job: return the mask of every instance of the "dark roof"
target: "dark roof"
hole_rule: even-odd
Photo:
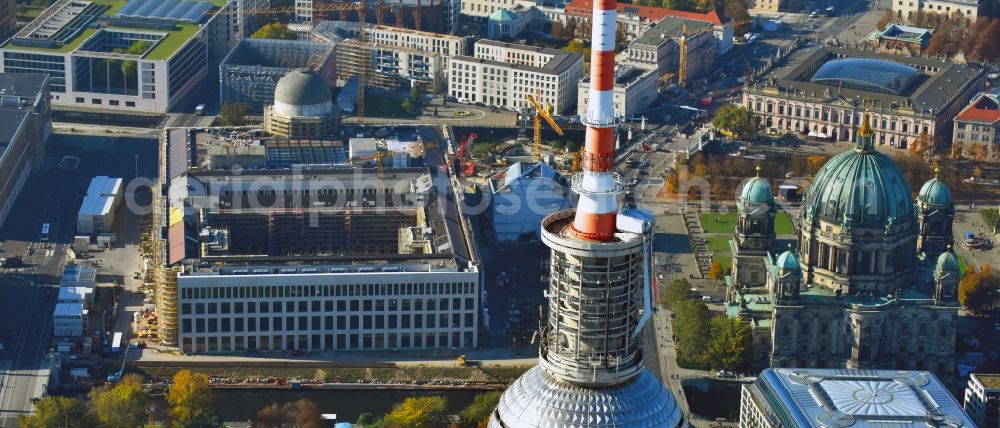
[[[869,58],[847,58],[828,61],[821,66],[810,80],[814,82],[840,85],[855,86],[865,90],[882,91],[898,94],[907,86],[918,73],[916,69],[910,66],[886,60]]]
[[[3,73],[0,77],[0,155],[17,133],[20,125],[33,110],[34,102],[38,95],[43,90],[47,80],[47,74],[25,74]]]
[[[515,44],[483,39],[476,42],[478,44],[498,46],[529,52],[533,52],[545,54],[553,56],[543,67],[536,67],[520,64],[513,64],[508,62],[491,60],[470,56],[459,55],[454,57],[456,59],[469,62],[476,62],[498,66],[508,67],[520,70],[552,74],[561,74],[582,59],[583,55],[578,52],[570,52],[557,49],[537,47],[525,45]]]
[[[936,115],[954,102],[968,87],[984,77],[986,71],[963,64],[958,64],[932,58],[913,57],[861,50],[847,47],[813,46],[795,51],[768,73],[758,80],[759,84],[773,81],[783,93],[790,92],[817,99],[827,99],[840,98],[860,104],[868,99],[879,109],[894,106],[912,106],[916,114],[932,113]],[[910,85],[899,94],[886,93],[847,87],[838,88],[836,81],[820,83],[809,79],[823,63],[838,58],[868,58],[888,60],[913,67],[921,70]],[[753,93],[756,88],[752,86],[748,90]],[[924,70],[937,70],[930,73]]]
[[[707,27],[706,31],[710,33],[714,24],[708,22],[699,20],[670,17],[666,17],[658,22],[653,26],[644,31],[633,43],[656,46],[660,45],[667,38],[678,38],[682,35],[685,24],[689,35]]]

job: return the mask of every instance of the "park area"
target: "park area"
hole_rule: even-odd
[[[403,108],[401,98],[372,94],[365,94],[365,114],[370,117],[387,118],[394,118],[411,119],[416,116]]]
[[[703,230],[707,233],[724,233],[731,234],[737,222],[737,215],[735,210],[725,213],[717,213],[713,212],[700,214],[699,217]],[[775,218],[775,232],[777,235],[794,234],[790,215],[785,212],[778,212]]]
[[[727,271],[731,265],[731,254],[729,242],[732,238],[732,234],[737,222],[737,215],[735,211],[723,213],[712,212],[699,214],[701,225],[707,236],[706,241],[707,249],[712,255],[712,259],[720,264]],[[780,235],[794,234],[790,214],[783,212],[778,212],[775,218],[775,234]]]

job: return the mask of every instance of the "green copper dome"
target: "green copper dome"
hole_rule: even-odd
[[[936,177],[924,183],[918,195],[918,200],[924,203],[932,205],[952,205],[952,199],[949,187],[942,181]]]
[[[745,184],[740,194],[740,201],[758,204],[772,203],[774,199],[771,187],[768,181],[759,177],[754,177]]]
[[[949,250],[941,254],[938,258],[936,265],[936,270],[937,272],[948,270],[959,271],[959,265],[957,259],[952,251]]]
[[[489,15],[488,19],[492,21],[503,22],[508,21],[512,21],[516,19],[516,15],[512,12],[506,9],[500,9]]]
[[[834,156],[822,167],[805,193],[803,200],[804,213],[851,227],[884,228],[895,222],[913,218],[914,210],[910,187],[901,171],[892,159],[873,148],[873,134],[866,114],[865,121],[858,131],[859,138],[855,149]]]
[[[787,250],[777,257],[776,265],[778,268],[788,270],[796,270],[800,269],[800,264],[793,252],[789,250]]]

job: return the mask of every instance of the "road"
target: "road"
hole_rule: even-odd
[[[30,400],[47,380],[39,377],[39,369],[48,365],[46,358],[51,342],[51,317],[68,246],[75,232],[75,217],[91,177],[105,175],[132,178],[137,170],[155,172],[155,140],[98,136],[54,134],[47,143],[46,157],[40,170],[31,175],[0,232],[0,257],[20,255],[25,260],[26,267],[0,270],[0,339],[6,348],[0,359],[0,427],[13,427],[17,417],[31,410]],[[78,169],[68,171],[55,168],[64,155],[77,156],[80,160]],[[48,242],[42,241],[41,228],[44,223],[51,224]]]

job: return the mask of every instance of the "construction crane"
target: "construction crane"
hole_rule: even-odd
[[[535,111],[534,118],[534,153],[533,155],[535,163],[541,161],[541,122],[543,118],[558,135],[563,136],[564,132],[551,116],[548,110],[549,105],[547,104],[544,106],[536,100],[536,98],[529,94],[526,94],[527,101],[533,106]],[[538,96],[537,90],[535,95]]]
[[[325,12],[334,12],[355,11],[359,18],[359,27],[358,36],[359,46],[358,50],[360,66],[356,75],[358,80],[357,121],[359,125],[364,123],[365,111],[365,89],[367,69],[368,54],[367,50],[365,21],[366,3],[362,2],[351,2],[347,3],[330,3],[314,5],[312,9],[313,17],[313,22],[319,22],[317,14]],[[250,8],[239,11],[240,13],[253,14],[286,14],[295,12],[295,6],[286,6],[282,7]],[[231,8],[205,13],[210,14],[237,14],[237,9]],[[380,8],[376,10],[380,16]]]

